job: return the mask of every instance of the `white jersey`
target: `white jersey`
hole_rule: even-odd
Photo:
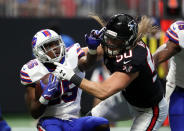
[[[179,45],[180,46],[182,50],[170,59],[169,64],[169,71],[167,77],[167,81],[168,81],[172,84],[174,84],[180,87],[184,88],[184,67],[183,69],[184,61],[184,30],[184,21],[177,21],[173,23],[167,31],[166,34],[170,40],[174,42],[174,43]]]
[[[77,118],[79,117],[80,107],[80,103],[82,90],[77,87],[73,84],[68,81],[64,80],[62,81],[61,82],[61,89],[64,90],[69,88],[69,90],[62,95],[58,96],[58,100],[56,99],[54,100],[58,102],[57,103],[49,105],[46,109],[44,113],[41,117],[45,117],[50,116],[59,118],[65,120],[67,120],[71,118]],[[46,67],[37,59],[33,59],[23,66],[20,73],[21,82],[23,85],[27,85],[32,84],[41,79],[44,75],[48,74],[51,70]],[[85,75],[83,72],[79,71],[78,66],[77,68],[78,62],[78,61],[81,57],[85,55],[84,51],[81,49],[79,44],[77,43],[66,49],[66,54],[65,59],[63,64],[67,64],[66,65],[74,70],[76,74],[83,78]]]

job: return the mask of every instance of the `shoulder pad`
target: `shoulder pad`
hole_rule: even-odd
[[[82,50],[79,44],[80,43],[75,43],[75,44],[68,48],[67,47],[66,56],[67,66],[68,66],[73,69],[77,67],[78,63],[78,61],[81,57],[85,55],[84,51]]]
[[[182,48],[184,48],[184,21],[177,21],[175,22],[170,26],[166,32],[166,36],[172,41],[177,44]]]
[[[78,59],[80,59],[83,55],[84,57],[85,53],[80,46],[80,44],[78,43],[76,43],[74,44],[68,48],[66,49],[68,53],[69,50],[71,53],[71,50],[75,52],[77,52]]]
[[[23,66],[20,72],[20,76],[21,82],[24,86],[25,85],[31,84],[39,80],[40,79],[49,72],[45,66],[38,60],[36,59],[32,59],[34,60],[31,60],[26,64]]]

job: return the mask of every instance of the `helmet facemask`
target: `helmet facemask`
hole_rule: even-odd
[[[124,44],[118,45],[120,44],[116,45],[118,44],[108,44],[109,42],[107,41],[116,41],[118,40],[112,37],[107,36],[109,35],[104,34],[102,42],[102,46],[104,50],[105,54],[112,57],[117,55],[121,53],[121,48],[120,50],[121,45],[122,45]],[[116,42],[112,42],[110,43],[114,43]]]
[[[131,16],[124,14],[120,14],[113,16],[107,24],[105,33],[104,34],[102,41],[102,46],[106,55],[112,57],[116,57],[114,56],[119,55],[121,54],[127,50],[131,49],[131,48],[135,47],[136,43],[137,31],[137,24]],[[109,44],[108,39],[110,39],[112,44]]]
[[[41,62],[46,63],[61,62],[60,61],[65,55],[65,48],[64,43],[60,36],[58,35],[59,36],[51,37],[52,38],[45,40],[47,41],[44,41],[37,46],[33,48],[33,52],[36,57],[37,58],[41,61]]]
[[[127,41],[126,38],[122,39],[123,38],[119,38],[113,34],[117,34],[117,33],[110,30],[107,30],[104,34],[102,42],[102,46],[104,50],[105,54],[112,57],[123,53],[125,51],[130,49],[134,47],[136,43],[136,39],[134,39],[134,35],[132,35]],[[120,44],[108,44],[108,39],[111,39],[111,41],[116,41]],[[114,43],[116,42],[111,42]]]

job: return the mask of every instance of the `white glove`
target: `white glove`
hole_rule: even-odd
[[[57,66],[54,72],[55,76],[59,79],[62,80],[62,79],[70,81],[73,75],[74,76],[75,75],[74,71],[71,69],[57,62],[55,62],[53,63]]]

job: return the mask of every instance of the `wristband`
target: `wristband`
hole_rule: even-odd
[[[82,81],[82,78],[81,78],[77,75],[75,74],[71,77],[70,82],[71,82],[77,86],[81,86],[80,85]]]
[[[88,52],[90,55],[94,55],[97,54],[97,50],[95,49],[89,49],[88,47]]]
[[[47,105],[49,101],[47,100],[42,96],[39,98],[39,102],[44,105]]]

